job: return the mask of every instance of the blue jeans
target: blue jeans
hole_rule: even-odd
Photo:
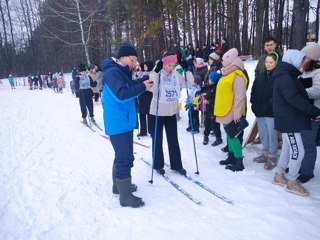
[[[274,155],[277,153],[278,147],[278,134],[276,130],[274,128],[274,118],[268,117],[258,117],[257,120],[258,127],[260,139],[263,146],[263,150],[264,150],[270,154]]]

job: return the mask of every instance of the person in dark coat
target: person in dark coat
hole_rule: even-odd
[[[153,94],[149,91],[145,91],[145,92],[141,94],[138,98],[139,121],[139,128],[140,130],[138,136],[139,137],[147,136],[149,132],[150,135],[151,133],[151,125],[149,113],[150,107],[151,102]],[[154,66],[152,61],[147,61],[143,63],[141,67],[142,71],[142,76],[149,76],[149,75],[152,70]]]
[[[282,61],[279,62],[273,74],[275,79],[273,91],[273,105],[275,129],[282,133],[283,144],[273,183],[281,186],[285,186],[285,190],[292,193],[303,196],[309,195],[309,191],[301,185],[301,182],[297,180],[302,161],[305,151],[301,136],[301,131],[311,129],[311,118],[320,119],[320,109],[310,103],[305,89],[298,77],[301,73],[299,69],[303,64],[305,59],[305,55],[302,51],[294,50],[287,50],[284,55]],[[285,177],[285,172],[286,168],[289,168],[288,174]]]
[[[277,160],[276,154],[278,149],[278,134],[274,127],[273,100],[273,91],[274,81],[273,72],[275,68],[278,61],[278,57],[277,53],[270,53],[266,58],[265,63],[266,67],[266,71],[257,75],[253,83],[251,93],[251,97],[250,101],[252,105],[252,112],[256,115],[259,132],[259,135],[262,143],[263,149],[262,154],[259,156],[254,158],[253,161],[259,163],[264,163],[264,168],[268,170],[272,169],[276,166]]]
[[[84,124],[88,124],[87,119],[87,114],[88,110],[89,112],[90,119],[92,123],[95,123],[94,115],[93,100],[92,101],[93,96],[93,92],[91,88],[96,86],[96,83],[94,83],[91,77],[87,74],[86,70],[87,70],[84,64],[79,64],[78,68],[77,70],[79,75],[75,78],[74,85],[76,96],[77,97],[79,98],[79,102],[82,115],[83,122]]]
[[[215,132],[216,139],[212,144],[212,146],[217,146],[222,143],[221,132],[220,127],[220,123],[216,122],[213,115],[214,111],[214,107],[216,91],[217,84],[220,78],[221,78],[221,74],[220,71],[213,71],[209,76],[209,80],[208,82],[201,90],[202,95],[205,100],[206,108],[204,123],[205,128],[204,132],[204,136],[203,145],[207,145],[209,141],[209,135],[212,128],[213,128],[214,134]]]
[[[38,79],[37,75],[34,75],[33,80],[34,89],[38,89]]]

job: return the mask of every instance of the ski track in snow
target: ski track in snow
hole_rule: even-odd
[[[310,198],[301,197],[285,192],[284,189],[271,183],[274,171],[265,171],[262,164],[252,163],[252,158],[258,154],[261,146],[251,146],[244,149],[244,159],[245,171],[237,173],[227,171],[217,163],[227,155],[219,150],[225,143],[215,148],[210,145],[216,139],[210,135],[210,143],[206,146],[202,145],[202,133],[195,135],[200,176],[193,174],[196,170],[192,138],[186,130],[188,117],[185,111],[181,112],[182,119],[178,124],[180,146],[184,165],[190,175],[226,197],[235,200],[233,204],[226,203],[170,170],[166,168],[167,175],[183,188],[202,202],[200,206],[193,203],[155,173],[154,184],[147,183],[151,176],[150,168],[138,158],[143,157],[151,162],[151,150],[134,144],[135,158],[135,166],[132,170],[133,181],[138,185],[137,196],[142,196],[147,205],[140,209],[122,208],[119,204],[118,196],[111,193],[112,182],[111,171],[114,153],[110,142],[98,135],[104,133],[98,130],[94,133],[80,123],[81,117],[78,100],[72,96],[68,88],[61,94],[56,94],[50,89],[29,91],[27,87],[18,87],[14,91],[9,88],[9,84],[4,81],[0,89],[0,210],[0,239],[8,240],[15,239],[63,239],[223,239],[257,239],[261,240],[278,239],[298,240],[305,239],[315,240],[320,236],[319,209],[320,198],[319,185],[319,159],[315,171],[316,178],[305,185],[311,192]],[[100,126],[103,127],[102,108],[99,103],[95,108],[95,117]],[[151,137],[143,137],[139,141],[135,136],[134,140],[147,145],[151,145]],[[164,137],[164,152],[167,157],[168,148]],[[253,122],[252,113],[248,111],[248,121]],[[252,63],[252,73],[256,63]],[[68,81],[71,75],[66,75]]]

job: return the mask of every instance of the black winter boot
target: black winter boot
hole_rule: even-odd
[[[218,163],[221,165],[226,165],[233,164],[235,160],[234,155],[231,151],[230,153],[229,151],[227,159],[223,160],[222,160]]]
[[[209,141],[209,140],[208,136],[204,136],[203,143],[203,145],[207,145]]]
[[[222,139],[220,138],[216,138],[216,141],[211,144],[211,146],[217,146],[221,144],[222,143]]]
[[[238,171],[242,171],[244,170],[243,159],[244,158],[235,158],[234,160],[234,164],[233,164],[226,166],[226,169],[230,170],[234,172]]]
[[[121,206],[125,207],[129,206],[130,207],[137,208],[142,206],[145,204],[142,200],[142,199],[133,195],[132,192],[131,185],[132,187],[131,181],[131,177],[129,177],[125,179],[116,179],[118,190],[120,195],[119,199],[120,203]]]
[[[221,151],[225,152],[229,152],[229,149],[227,144],[226,146],[221,149]]]
[[[116,168],[115,164],[113,164],[112,173],[112,177],[113,183],[112,190],[113,194],[119,194],[118,188],[117,186],[115,172],[116,174]],[[136,184],[132,184],[131,187],[132,192],[136,192],[137,190],[137,186]]]

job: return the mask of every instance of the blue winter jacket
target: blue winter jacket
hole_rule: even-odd
[[[144,79],[132,80],[132,73],[128,66],[123,66],[117,63],[115,59],[111,58],[105,58],[101,64],[101,68],[104,73],[102,81],[103,83],[103,95],[104,117],[105,131],[106,135],[114,135],[123,133],[134,130],[137,126],[137,117],[136,98],[147,89],[143,83]]]

